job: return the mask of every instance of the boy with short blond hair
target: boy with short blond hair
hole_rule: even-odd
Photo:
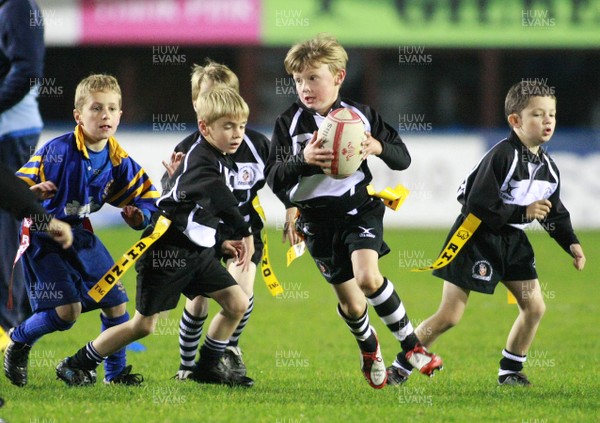
[[[471,290],[492,295],[498,282],[502,282],[516,298],[519,308],[519,314],[513,325],[503,350],[498,375],[498,384],[527,386],[531,384],[522,369],[545,309],[543,297],[537,275],[534,252],[524,230],[532,221],[537,220],[556,242],[573,257],[573,265],[578,271],[584,268],[585,256],[573,229],[569,213],[560,200],[560,178],[557,166],[543,147],[553,135],[556,122],[556,97],[552,88],[540,82],[522,81],[510,87],[505,102],[505,114],[511,130],[510,135],[486,153],[459,188],[458,199],[462,206],[461,213],[450,231],[449,240],[470,213],[482,222],[464,247],[448,265],[433,271],[434,276],[444,279],[442,300],[438,311],[422,323],[416,331],[424,345],[429,346],[443,333],[457,324],[462,317]]]
[[[287,220],[291,222],[296,213],[294,206],[302,212],[296,224],[305,239],[307,247],[324,278],[333,286],[339,301],[337,311],[357,340],[360,349],[361,369],[368,383],[374,388],[382,388],[389,379],[375,331],[369,323],[368,304],[372,305],[401,345],[402,351],[396,356],[406,368],[416,367],[423,373],[431,376],[442,364],[441,359],[421,346],[402,303],[391,282],[380,274],[377,259],[391,251],[383,239],[383,218],[385,207],[381,200],[368,196],[367,187],[372,178],[366,159],[352,176],[340,179],[331,178],[324,173],[333,159],[333,151],[323,147],[316,131],[329,112],[342,107],[351,109],[361,117],[366,129],[366,138],[362,145],[361,153],[365,159],[371,155],[378,156],[390,169],[403,170],[409,166],[411,159],[406,147],[395,130],[384,121],[378,113],[368,106],[339,97],[339,91],[346,75],[347,54],[342,46],[332,37],[321,35],[313,39],[294,45],[288,52],[284,62],[287,72],[294,77],[298,97],[297,101],[277,118],[275,125],[267,168],[267,182],[287,208]],[[294,240],[293,225],[288,225],[290,240]]]
[[[294,72],[300,73],[306,68],[317,68],[323,64],[327,65],[330,72],[334,75],[341,71],[345,71],[348,60],[348,55],[344,48],[339,44],[335,38],[322,35],[302,43],[295,44],[288,52],[284,61],[285,71],[292,76]]]
[[[73,244],[67,251],[55,244],[47,234],[35,230],[35,223],[30,234],[30,245],[23,257],[29,297],[35,314],[10,332],[11,342],[6,351],[4,359],[5,374],[14,385],[23,386],[27,383],[27,365],[29,353],[34,343],[45,334],[69,329],[81,313],[101,308],[102,331],[129,320],[126,308],[127,296],[121,283],[98,303],[86,293],[114,264],[110,254],[91,230],[87,217],[107,203],[122,209],[122,216],[128,225],[137,230],[146,228],[152,212],[156,210],[154,203],[159,195],[145,171],[125,152],[114,137],[121,118],[121,92],[117,80],[109,75],[97,74],[84,79],[77,85],[73,114],[77,125],[74,132],[68,133],[45,143],[17,173],[43,201],[42,205],[49,214],[70,224],[73,230]],[[126,366],[124,348],[113,352],[105,364],[105,383],[140,384],[138,375],[130,374],[131,366]]]
[[[118,108],[121,109],[122,103],[122,95],[119,83],[116,78],[110,75],[100,74],[93,74],[83,79],[77,86],[75,93],[74,104],[75,110],[83,110],[85,103],[92,94],[98,92],[112,92],[118,99]]]
[[[258,192],[265,184],[264,167],[268,156],[269,140],[259,132],[246,128],[243,141],[237,151],[231,155],[239,170],[235,174],[233,195],[239,200],[240,212],[251,225],[255,251],[246,270],[238,266],[234,257],[222,253],[218,247],[216,253],[226,264],[228,270],[249,297],[249,306],[240,323],[230,338],[224,357],[229,368],[242,376],[246,374],[246,368],[239,345],[239,340],[247,324],[254,309],[254,299],[253,290],[257,267],[262,258],[263,246],[261,233],[263,222],[252,204]],[[204,296],[187,300],[180,322],[179,339],[180,365],[176,376],[177,380],[184,380],[192,373],[194,362],[208,311],[208,301]],[[238,91],[239,87],[238,77],[225,65],[207,59],[204,66],[194,65],[191,78],[192,100],[194,107],[198,95],[206,93],[214,88],[226,86]],[[192,145],[197,141],[201,134],[198,130],[188,136],[176,146],[170,163],[163,162],[167,171],[162,181],[164,189],[170,185],[168,180]],[[221,226],[217,235],[218,239],[227,239],[230,235],[225,227]]]
[[[222,311],[213,318],[204,343],[200,350],[200,357],[189,378],[197,382],[249,387],[253,385],[253,379],[230,372],[223,362],[223,355],[229,339],[248,307],[248,297],[215,256],[216,233],[221,220],[229,227],[234,241],[226,240],[221,243],[221,251],[233,256],[241,267],[246,268],[254,251],[252,234],[249,225],[239,211],[238,201],[232,193],[231,176],[237,169],[230,155],[238,149],[242,141],[249,110],[244,100],[232,89],[218,87],[198,98],[196,105],[201,136],[191,147],[173,175],[173,185],[156,201],[159,211],[153,215],[154,225],[162,215],[171,221],[168,230],[148,248],[136,264],[137,280],[136,313],[131,320],[102,333],[72,356],[62,361],[57,368],[57,375],[69,385],[90,385],[96,368],[106,356],[134,341],[152,333],[160,312],[175,308],[182,293],[191,299],[201,295],[211,297],[221,305]],[[167,260],[158,262],[152,258],[167,253],[178,258],[176,265]],[[149,235],[153,228],[149,227],[144,235]]]

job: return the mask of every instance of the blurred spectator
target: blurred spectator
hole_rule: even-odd
[[[29,159],[39,139],[43,125],[37,102],[37,90],[43,74],[43,62],[45,53],[43,19],[41,11],[34,0],[0,0],[0,161],[14,173]],[[20,264],[15,267],[13,286],[14,310],[8,312],[6,305],[11,268],[18,246],[19,221],[5,211],[0,210],[0,261],[3,265],[0,269],[0,326],[5,329],[15,326],[23,320],[31,313],[24,285],[22,268]]]

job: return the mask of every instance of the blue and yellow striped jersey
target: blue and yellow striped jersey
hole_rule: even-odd
[[[89,171],[91,161],[84,140],[82,130],[78,125],[74,132],[62,135],[44,144],[16,174],[30,186],[46,181],[51,181],[57,186],[57,191],[53,198],[45,200],[42,204],[46,210],[57,218],[72,223],[76,223],[99,209],[106,203],[121,208],[127,205],[133,205],[150,213],[156,210],[155,200],[159,198],[159,193],[142,167],[127,154],[113,137],[109,138],[108,145],[111,166],[106,167],[99,173],[93,176]]]

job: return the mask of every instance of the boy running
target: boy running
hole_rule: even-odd
[[[539,82],[524,81],[511,86],[505,101],[505,114],[511,129],[510,135],[486,153],[459,188],[458,199],[462,206],[461,213],[450,231],[449,240],[470,213],[482,221],[464,247],[448,265],[433,271],[434,276],[444,279],[442,300],[438,311],[422,323],[416,331],[424,345],[429,346],[443,333],[457,324],[463,315],[471,290],[492,295],[498,282],[502,282],[517,299],[519,314],[513,325],[503,350],[498,375],[498,384],[529,386],[530,382],[522,370],[531,344],[545,310],[545,306],[536,270],[534,252],[524,230],[532,221],[537,220],[549,234],[573,259],[574,268],[583,270],[586,259],[572,227],[569,213],[560,200],[560,178],[558,168],[543,147],[553,135],[556,122],[556,98],[552,88]]]
[[[333,37],[319,36],[311,40],[294,45],[288,52],[284,62],[286,70],[294,78],[298,100],[277,118],[266,171],[268,183],[289,211],[296,205],[302,214],[295,224],[305,238],[307,247],[324,278],[331,284],[339,300],[337,311],[357,340],[360,349],[361,369],[368,383],[374,388],[384,388],[388,379],[377,336],[369,322],[368,303],[372,306],[401,345],[402,350],[395,360],[408,370],[416,367],[421,372],[430,376],[443,365],[441,359],[428,351],[419,343],[404,307],[391,281],[380,274],[377,259],[391,251],[383,239],[383,218],[385,207],[381,200],[368,196],[367,186],[373,177],[365,159],[359,170],[347,178],[335,179],[324,174],[323,169],[330,167],[334,151],[322,147],[316,131],[329,112],[340,107],[349,108],[358,114],[365,124],[367,139],[363,142],[361,154],[366,158],[371,155],[379,157],[390,169],[403,170],[409,166],[411,159],[406,147],[395,130],[383,121],[380,115],[368,106],[339,97],[339,91],[346,75],[347,52]],[[395,367],[390,369],[390,381],[396,380]]]

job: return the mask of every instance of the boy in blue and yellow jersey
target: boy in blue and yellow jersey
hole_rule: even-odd
[[[11,342],[6,351],[4,361],[5,374],[14,385],[23,386],[27,383],[27,362],[32,345],[44,335],[58,330],[63,331],[72,327],[80,313],[101,308],[102,331],[129,320],[126,308],[127,296],[122,285],[111,291],[97,304],[86,292],[115,264],[108,251],[85,223],[89,214],[99,210],[105,202],[123,209],[122,215],[127,224],[137,230],[145,228],[149,222],[151,213],[156,210],[155,200],[160,196],[146,173],[120,146],[113,136],[119,124],[121,113],[121,92],[116,78],[106,75],[91,75],[80,82],[76,90],[74,116],[77,123],[75,131],[56,138],[45,144],[17,173],[43,201],[44,209],[55,217],[69,223],[73,228],[74,240],[71,248],[64,250],[50,239],[46,233],[37,230],[44,226],[44,221],[32,222],[29,231],[30,245],[23,255],[28,293],[34,314],[10,332]],[[139,384],[142,378],[131,373],[131,366],[126,366],[124,347],[107,358],[105,368],[105,383]]]

